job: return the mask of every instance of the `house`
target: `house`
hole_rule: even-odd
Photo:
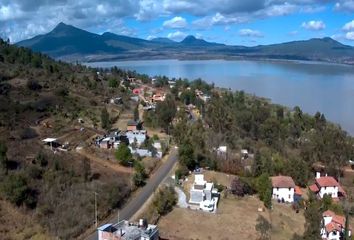
[[[101,226],[97,228],[98,232],[98,240],[159,240],[159,231],[156,225],[147,224],[145,220],[140,219],[138,225],[137,223],[133,223],[126,221],[121,221],[116,224],[106,224]]]
[[[216,189],[214,189],[214,185],[212,182],[208,182],[204,180],[204,175],[202,174],[196,174],[194,183],[190,191],[190,198],[189,203],[199,205],[200,209],[204,210],[205,211],[214,211],[215,208],[216,210],[216,206],[218,199],[218,194]]]
[[[247,159],[249,154],[248,150],[246,149],[241,149],[240,154],[241,152],[242,159]]]
[[[322,214],[323,218],[322,220],[321,235],[322,239],[331,240],[338,240],[343,239],[343,237],[345,233],[345,224],[346,220],[344,216],[340,216],[329,210],[327,210]],[[349,236],[351,236],[351,231],[349,228]]]
[[[135,131],[140,129],[141,127],[141,123],[138,121],[133,120],[129,120],[127,124],[127,131]]]
[[[169,80],[168,82],[169,86],[171,89],[175,87],[176,83],[177,82],[173,80]]]
[[[129,146],[129,148],[131,152],[133,155],[137,155],[141,157],[152,157],[152,152],[151,152],[147,149],[133,148]]]
[[[294,202],[299,202],[302,198],[303,193],[302,192],[301,188],[299,186],[295,186],[294,198]]]
[[[273,176],[272,178],[271,176],[272,188],[272,198],[282,202],[286,202],[290,203],[294,202],[295,184],[292,178],[288,176]]]
[[[46,145],[50,146],[50,147],[52,150],[57,148],[61,146],[61,145],[57,140],[56,138],[46,138],[41,141]]]
[[[99,146],[100,148],[109,149],[111,146],[111,138],[109,137],[107,137],[103,139],[99,142]]]
[[[123,104],[123,101],[121,97],[114,97],[116,98],[112,98],[110,101],[111,104],[118,104],[116,105],[120,104]]]
[[[136,140],[137,145],[140,146],[147,138],[147,131],[145,130],[133,130],[135,131],[130,131],[126,132],[126,137],[128,138],[129,144],[133,144]]]
[[[321,176],[319,172],[316,173],[315,183],[313,184],[309,187],[311,191],[315,193],[319,198],[323,198],[324,194],[331,196],[333,200],[334,199],[338,199],[346,196],[346,193],[334,177],[328,176]]]
[[[134,90],[133,88],[133,94],[138,95],[142,93],[143,89],[139,88],[135,88]]]
[[[153,103],[154,102],[163,101],[165,100],[165,94],[161,92],[158,92],[154,94],[151,99]]]
[[[214,150],[216,150],[216,153],[218,157],[221,157],[226,158],[227,156],[227,146],[219,146],[219,147],[215,149],[214,147]]]

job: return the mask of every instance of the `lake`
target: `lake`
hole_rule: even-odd
[[[282,104],[289,107],[300,106],[303,111],[308,113],[313,114],[317,111],[324,113],[327,119],[339,124],[352,135],[354,135],[354,66],[309,62],[271,61],[247,61],[241,60],[237,61],[215,60],[179,61],[180,60],[145,60],[143,61],[127,61],[105,62],[87,63],[87,65],[97,67],[110,67],[114,66],[147,74],[151,76],[164,75],[169,77],[194,79],[200,78],[219,87],[230,88],[234,90],[243,90],[248,93],[263,97],[270,98],[272,102]]]

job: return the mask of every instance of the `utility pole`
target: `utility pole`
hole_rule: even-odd
[[[95,200],[95,226],[97,229],[98,225],[98,218],[97,203],[97,194],[98,193],[94,192]]]
[[[120,220],[120,212],[118,208],[118,214],[117,215],[118,219],[116,220],[118,220],[117,224],[119,224]]]

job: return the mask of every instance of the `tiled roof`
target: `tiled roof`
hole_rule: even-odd
[[[316,193],[320,190],[319,189],[316,184],[313,184],[309,186],[309,188],[312,192]]]
[[[327,231],[327,226],[331,224],[336,226],[330,226],[328,227],[331,228],[335,227],[333,228],[337,230],[338,227],[340,232],[340,229],[345,227],[345,221],[346,221],[344,216],[340,216],[336,214],[333,211],[329,210],[328,210],[323,213],[324,218],[325,217],[332,217],[332,221],[328,224],[326,225],[326,229]]]
[[[334,223],[335,222],[331,222],[329,223],[324,227],[326,228],[326,232],[330,233],[331,232],[335,230],[339,231],[339,232],[341,231],[341,227]]]
[[[302,196],[300,195],[302,195],[302,191],[300,187],[299,186],[295,186],[295,194]]]
[[[284,188],[295,188],[295,184],[292,178],[288,176],[273,176],[275,177],[271,177],[272,185],[273,187]]]
[[[315,180],[316,182],[319,187],[332,187],[336,186],[338,187],[339,185],[337,181],[332,177],[330,176],[325,176],[327,177],[323,177],[317,178]]]

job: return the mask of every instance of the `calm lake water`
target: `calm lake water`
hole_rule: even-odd
[[[164,75],[169,77],[194,79],[201,78],[210,83],[215,83],[216,86],[228,88],[235,90],[243,90],[246,92],[271,99],[275,103],[283,104],[289,107],[300,106],[303,111],[312,114],[319,111],[325,114],[326,118],[341,125],[344,129],[354,136],[354,67],[343,65],[333,65],[321,63],[307,62],[278,62],[256,61],[236,61],[214,60],[192,61],[164,60],[152,60],[150,61],[127,61],[90,63],[86,65],[98,67],[109,67],[116,66],[124,69],[135,70],[140,73],[144,73],[151,76]]]

